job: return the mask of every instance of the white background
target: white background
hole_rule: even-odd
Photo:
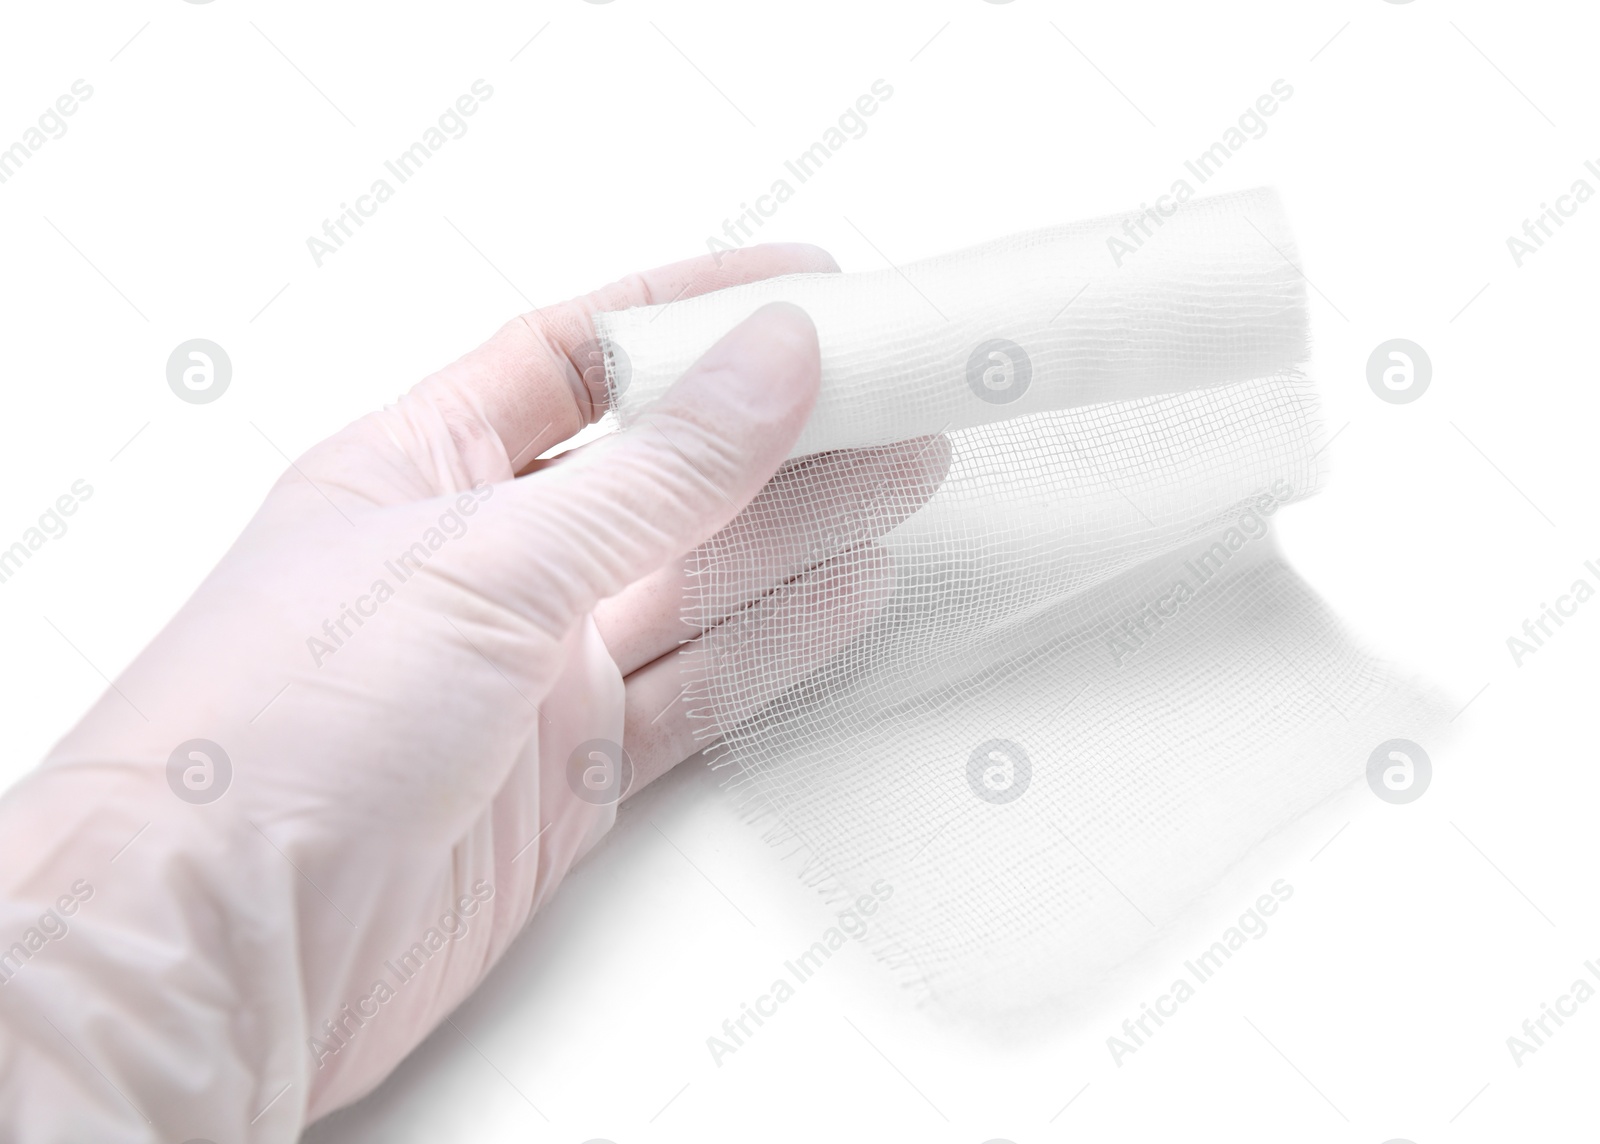
[[[1594,281],[1600,202],[1589,203],[1519,269],[1505,241],[1600,159],[1590,6],[1383,1],[1120,5],[812,2],[764,9],[747,3],[322,4],[127,0],[3,8],[0,147],[11,144],[79,77],[95,94],[0,192],[0,295],[5,361],[0,538],[7,545],[80,478],[95,495],[0,592],[0,690],[7,779],[30,767],[193,590],[292,455],[481,340],[509,315],[696,252],[880,77],[895,89],[868,127],[768,221],[760,236],[824,244],[848,271],[901,263],[1004,233],[1137,206],[1162,191],[1279,77],[1295,94],[1205,189],[1276,185],[1296,228],[1310,292],[1334,474],[1327,493],[1280,519],[1292,561],[1373,644],[1455,696],[1454,738],[1430,744],[1434,783],[1417,803],[1389,807],[1362,788],[1267,845],[1085,1011],[1026,1037],[955,1025],[911,1007],[886,973],[851,946],[718,1068],[704,1041],[829,925],[828,913],[733,810],[707,769],[691,764],[625,807],[615,828],[455,1021],[416,1052],[369,1100],[310,1129],[307,1141],[548,1141],[1214,1139],[1324,1141],[1574,1139],[1592,1119],[1600,998],[1517,1067],[1505,1040],[1600,958],[1593,732],[1600,602],[1592,602],[1518,668],[1505,640],[1596,562]],[[1105,1041],[1277,877],[1295,888],[1271,926],[1120,1068]],[[433,161],[319,269],[304,242],[481,77],[495,94]],[[1414,405],[1378,401],[1364,378],[1368,353],[1390,337],[1415,339],[1432,355],[1432,388]],[[198,336],[226,347],[235,377],[216,404],[180,403],[163,374],[172,347]]]

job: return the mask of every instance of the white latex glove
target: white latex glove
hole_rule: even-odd
[[[620,788],[615,743],[631,755],[634,790],[701,746],[678,696],[696,669],[697,632],[681,621],[684,555],[725,526],[768,552],[767,575],[730,595],[727,606],[804,607],[824,592],[850,619],[797,641],[785,686],[804,677],[872,617],[893,570],[872,540],[899,521],[873,506],[932,494],[949,460],[944,442],[811,458],[789,466],[752,506],[801,430],[818,392],[818,345],[809,319],[794,306],[769,305],[726,336],[637,425],[546,463],[528,461],[597,417],[595,361],[586,357],[593,311],[662,301],[772,274],[836,269],[814,248],[768,247],[667,267],[509,323],[486,345],[309,451],[280,480],[240,538],[180,612],[38,769],[0,799],[0,1125],[15,1142],[294,1142],[307,1122],[368,1092],[475,987],[570,867],[613,824]],[[807,489],[829,491],[828,505],[805,511]]]

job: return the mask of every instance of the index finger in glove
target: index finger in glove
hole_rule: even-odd
[[[838,266],[827,252],[806,244],[762,244],[715,256],[707,255],[632,274],[591,293],[557,305],[537,309],[509,321],[484,344],[417,384],[410,396],[451,411],[454,436],[468,439],[488,431],[498,440],[515,472],[523,472],[541,452],[568,438],[597,419],[604,410],[604,371],[597,355],[593,317],[597,313],[665,303],[756,280],[795,273],[837,272]]]

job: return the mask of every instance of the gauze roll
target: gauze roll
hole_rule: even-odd
[[[1292,263],[1293,241],[1274,195],[1258,192],[1188,203],[1118,268],[1107,249],[1109,236],[1126,242],[1120,216],[1016,235],[898,270],[836,275],[801,275],[767,280],[657,306],[597,315],[596,324],[607,365],[613,408],[624,422],[666,391],[721,335],[768,301],[792,301],[806,310],[816,324],[822,355],[822,387],[816,409],[791,455],[881,444],[1043,412],[1197,389],[1269,375],[1303,358],[1307,343],[1303,279]]]
[[[1308,349],[1303,284],[1287,225],[1273,195],[1258,191],[1183,204],[1172,217],[1118,216],[1024,235],[888,272],[778,279],[597,319],[617,416],[625,426],[730,326],[769,300],[793,300],[813,315],[822,351],[822,393],[797,449],[734,538],[716,536],[695,554],[684,619],[701,630],[708,675],[687,698],[723,735],[712,753],[755,814],[772,816],[771,837],[798,850],[806,877],[837,901],[889,886],[873,925],[876,952],[925,993],[974,1012],[1020,1008],[1081,989],[1147,942],[1255,844],[1359,776],[1374,745],[1394,737],[1420,738],[1438,715],[1434,700],[1364,652],[1281,558],[1270,529],[1278,511],[1318,489],[1322,453],[1315,392],[1301,371]],[[926,504],[886,483],[850,509],[900,521],[876,542],[893,563],[894,586],[873,624],[825,667],[750,717],[809,637],[787,610],[764,598],[723,622],[728,597],[758,572],[762,554],[823,517],[805,453],[947,437],[951,460],[942,484]],[[1108,246],[1139,225],[1154,231],[1119,267]],[[838,502],[862,500],[861,489],[840,482]],[[845,624],[850,604],[821,602]]]

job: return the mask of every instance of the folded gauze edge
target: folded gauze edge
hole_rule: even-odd
[[[876,953],[928,996],[968,1013],[1013,1010],[1080,991],[1143,946],[1262,839],[1361,776],[1373,747],[1392,738],[1422,739],[1439,721],[1439,700],[1364,652],[1280,556],[1270,525],[1275,512],[1318,488],[1320,434],[1314,390],[1298,368],[1308,355],[1306,303],[1293,242],[1274,194],[1261,190],[1186,203],[1119,267],[1106,251],[1132,214],[1021,234],[893,271],[784,277],[596,318],[614,414],[625,427],[728,330],[763,304],[786,299],[809,312],[821,342],[822,394],[789,462],[737,524],[695,553],[684,618],[705,635],[704,678],[687,700],[726,732],[711,754],[831,901],[872,900],[871,939]],[[776,592],[723,620],[775,551],[839,552],[842,514],[853,537],[835,586],[856,572],[883,597],[863,629],[859,591]],[[888,456],[901,477],[864,489],[844,449]],[[826,666],[796,681],[792,664],[821,660]]]

